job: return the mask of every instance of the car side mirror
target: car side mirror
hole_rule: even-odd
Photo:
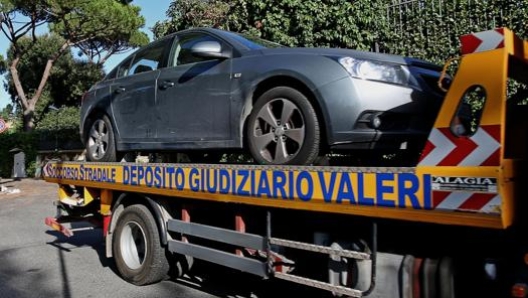
[[[231,58],[231,52],[223,51],[220,43],[216,41],[203,41],[196,43],[193,47],[192,45],[191,51],[192,55],[199,57],[206,58],[215,58],[226,59]]]

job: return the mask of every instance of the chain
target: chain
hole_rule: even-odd
[[[358,290],[353,289],[341,286],[337,286],[327,283],[311,279],[306,278],[284,273],[276,272],[273,275],[277,278],[296,283],[301,284],[320,289],[325,290],[344,295],[351,297],[362,297],[362,292]]]
[[[361,260],[370,260],[370,254],[355,251],[340,249],[336,249],[329,247],[312,244],[281,239],[275,238],[271,238],[270,241],[271,244],[303,250],[309,251],[326,254],[333,255]]]

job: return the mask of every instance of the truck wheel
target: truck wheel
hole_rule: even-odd
[[[101,162],[113,162],[117,161],[116,147],[115,142],[115,136],[112,125],[109,119],[106,115],[98,115],[95,119],[89,126],[87,133],[85,142],[86,146],[86,157],[88,161]]]
[[[122,277],[127,281],[136,285],[146,285],[158,282],[168,277],[170,267],[167,259],[165,250],[161,245],[158,229],[154,218],[148,208],[143,205],[136,204],[125,208],[118,220],[115,233],[113,240],[114,255],[116,266]]]
[[[316,113],[310,102],[301,92],[289,87],[276,87],[262,94],[256,102],[248,121],[247,142],[251,153],[256,162],[260,164],[293,165],[299,165],[312,164],[318,155],[320,139],[320,129]]]

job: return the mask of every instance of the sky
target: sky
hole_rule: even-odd
[[[158,21],[167,19],[165,14],[172,0],[135,0],[131,3],[142,8],[141,9],[141,13],[145,19],[145,26],[141,29],[150,36],[149,37],[152,41],[152,33],[150,29]],[[131,53],[131,50],[121,54],[116,54],[108,59],[104,66],[106,71],[109,71]],[[10,103],[9,95],[5,91],[3,86],[5,79],[1,76],[0,83],[0,110]],[[9,42],[3,33],[0,33],[0,54],[6,58],[6,52],[9,46]]]

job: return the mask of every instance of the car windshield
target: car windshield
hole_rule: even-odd
[[[229,36],[249,49],[254,50],[262,49],[267,48],[281,48],[286,47],[286,46],[270,41],[257,37],[246,34],[241,33],[227,32]]]

